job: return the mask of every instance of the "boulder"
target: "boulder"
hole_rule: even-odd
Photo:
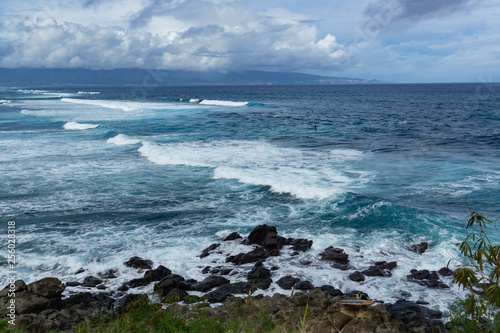
[[[228,296],[230,296],[230,294],[220,289],[218,289],[204,295],[209,303],[221,303],[225,301]]]
[[[215,287],[217,287],[221,286],[230,282],[229,280],[221,276],[211,275],[203,280],[203,281],[196,283],[192,285],[193,290],[204,292],[205,292]]]
[[[418,284],[432,288],[436,288],[447,289],[451,287],[440,281],[439,277],[436,271],[430,271],[425,269],[423,270],[411,270],[409,275],[406,276],[409,281],[418,283]]]
[[[16,328],[24,330],[27,332],[48,333],[57,329],[57,325],[51,320],[46,319],[39,315],[30,313],[31,314],[23,314],[19,315],[16,319]]]
[[[324,285],[320,287],[321,290],[327,292],[329,295],[334,297],[343,295],[343,293],[341,290],[329,285]]]
[[[282,289],[288,290],[292,289],[292,288],[296,283],[300,281],[300,279],[292,276],[285,276],[281,278],[276,282]]]
[[[310,249],[311,249],[313,242],[312,240],[302,239],[294,239],[290,242],[291,248],[291,249],[295,251],[299,251],[304,252],[309,250]]]
[[[110,279],[117,278],[117,274],[116,276],[117,271],[114,269],[110,269],[105,272],[101,272],[97,274],[99,278],[104,279]]]
[[[440,269],[439,268],[438,272],[440,275],[445,276],[451,276],[453,275],[453,271],[447,267],[444,267]]]
[[[225,241],[229,241],[238,239],[242,239],[242,236],[238,233],[236,232],[232,232],[234,233],[231,233],[222,240]]]
[[[157,267],[159,268],[152,270],[145,271],[143,279],[145,284],[147,284],[151,282],[158,281],[162,280],[165,277],[172,274],[171,270],[161,265]]]
[[[314,288],[314,287],[311,282],[307,281],[299,281],[294,284],[293,288],[299,290],[310,290]]]
[[[3,297],[8,296],[12,289],[14,290],[15,293],[18,293],[27,289],[27,287],[24,281],[22,280],[15,280],[13,288],[10,287],[12,286],[10,284],[0,291],[0,298]]]
[[[394,269],[397,265],[397,262],[390,262],[388,263],[384,261],[380,261],[382,262],[375,262],[375,264],[362,272],[364,275],[369,276],[375,276],[388,277],[392,276],[390,270]]]
[[[220,245],[220,243],[214,243],[216,244],[212,244],[208,247],[202,251],[202,252],[199,256],[200,258],[204,258],[210,255],[213,250],[217,249]]]
[[[226,262],[230,262],[236,265],[240,265],[250,263],[257,262],[261,260],[264,260],[269,257],[269,253],[264,249],[259,247],[247,253],[241,253],[234,256],[229,256],[226,258]]]
[[[337,248],[331,246],[327,248],[324,251],[319,254],[321,260],[330,261],[343,265],[345,265],[349,264],[348,254],[345,253],[343,249]]]
[[[181,288],[180,283],[184,281],[185,280],[182,276],[175,274],[170,274],[162,279],[159,283],[155,284],[154,289],[155,292],[159,292],[163,295],[166,295],[171,289],[176,288],[182,289],[185,290],[184,288]]]
[[[162,300],[168,302],[176,302],[184,300],[189,295],[186,291],[179,288],[171,288],[167,293],[163,295]]]
[[[144,259],[136,256],[132,256],[128,261],[124,262],[124,266],[131,267],[137,269],[147,270],[152,268],[153,263],[152,261],[148,259]]]
[[[365,281],[365,277],[364,274],[358,271],[355,271],[349,275],[349,279],[356,282],[360,282]]]
[[[27,290],[34,293],[47,298],[60,298],[62,293],[65,289],[65,285],[58,279],[53,277],[47,277],[29,284],[27,286]]]
[[[254,228],[251,232],[248,237],[248,245],[256,244],[261,246],[265,249],[270,252],[269,254],[274,256],[279,255],[280,243],[277,237],[278,237],[277,231],[276,227],[265,225],[260,225]]]
[[[87,287],[95,287],[103,282],[103,280],[93,276],[86,276],[83,281],[82,286]]]
[[[418,244],[409,245],[408,250],[419,254],[423,254],[429,247],[429,244],[426,242],[422,242]]]
[[[217,289],[226,293],[231,294],[247,294],[256,290],[257,288],[250,283],[246,282],[237,282],[235,283],[228,283],[221,286]]]
[[[255,267],[253,267],[251,271],[247,274],[247,278],[251,281],[260,280],[258,281],[271,277],[271,272],[269,269],[259,266]]]

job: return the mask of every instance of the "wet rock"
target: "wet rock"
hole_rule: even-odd
[[[177,283],[177,285],[180,289],[187,290],[193,290],[192,287],[193,284],[198,283],[198,281],[194,279],[188,279],[190,280],[186,280],[180,281]]]
[[[183,289],[180,284],[185,280],[182,276],[175,274],[170,274],[162,279],[160,282],[156,283],[154,287],[154,291],[157,292],[161,293],[162,295],[166,295],[171,289],[176,288]]]
[[[107,288],[104,284],[100,284],[96,286],[96,289],[103,290],[105,290]]]
[[[331,247],[326,248],[323,252],[319,254],[321,260],[330,261],[342,265],[346,265],[349,263],[348,254],[345,253],[343,249]]]
[[[231,283],[225,284],[219,287],[218,290],[220,290],[226,293],[231,294],[247,294],[256,290],[257,288],[250,283],[246,282],[237,282],[235,283]]]
[[[296,278],[292,276],[285,276],[281,278],[276,282],[282,289],[289,290],[291,290],[295,283],[299,282],[301,280],[298,278]]]
[[[231,233],[222,240],[225,241],[229,241],[238,239],[242,239],[242,236],[238,233],[236,232],[232,232],[234,233]]]
[[[81,268],[79,269],[73,274],[77,275],[82,273],[85,272],[85,269]]]
[[[157,269],[145,271],[143,279],[145,284],[147,284],[155,281],[159,281],[163,279],[165,277],[172,274],[172,271],[164,266],[161,265],[156,268]]]
[[[87,287],[95,287],[103,282],[103,280],[93,276],[86,276],[83,281],[82,286]]]
[[[241,253],[234,256],[230,256],[226,258],[226,262],[230,262],[236,265],[240,265],[250,263],[257,262],[260,260],[264,260],[269,257],[269,253],[264,249],[259,247],[247,253]]]
[[[60,297],[66,286],[58,279],[53,277],[47,277],[29,284],[27,286],[27,290],[29,291],[48,298],[56,298]]]
[[[365,281],[365,277],[364,274],[358,271],[355,271],[349,275],[349,279],[356,282],[360,282]]]
[[[67,288],[68,287],[72,287],[79,286],[82,284],[80,282],[76,281],[70,281],[66,283]]]
[[[269,288],[272,282],[272,279],[270,278],[266,278],[261,280],[255,280],[251,282],[254,284],[255,288],[256,287],[259,289],[265,290]]]
[[[334,287],[330,285],[324,285],[320,287],[320,289],[328,293],[329,295],[334,297],[343,295],[343,293],[341,290]]]
[[[131,267],[137,269],[147,270],[152,268],[153,263],[152,261],[148,259],[144,259],[136,256],[132,256],[128,261],[124,262],[124,266]]]
[[[389,272],[397,266],[397,262],[390,262],[388,263],[384,261],[380,261],[382,262],[376,262],[375,265],[371,266],[366,270],[362,271],[363,274],[367,276],[372,276],[389,277],[393,275]]]
[[[429,248],[429,244],[426,242],[422,242],[419,244],[414,244],[409,246],[408,249],[409,250],[416,253],[421,254],[422,254]]]
[[[314,287],[311,282],[307,281],[299,281],[294,284],[293,288],[299,290],[309,290],[314,288]]]
[[[412,270],[409,275],[406,276],[409,281],[418,283],[418,284],[432,288],[437,288],[446,289],[450,288],[449,286],[440,281],[436,271],[422,270]]]
[[[221,303],[225,301],[228,296],[230,296],[230,294],[220,289],[218,289],[206,294],[205,296],[208,302],[211,303]]]
[[[312,240],[302,239],[293,239],[290,243],[291,247],[292,245],[291,249],[295,251],[299,251],[304,252],[309,250],[310,249],[311,249],[313,242]]]
[[[202,251],[202,252],[199,256],[200,258],[204,258],[210,255],[213,250],[217,249],[220,245],[220,243],[214,243],[216,244],[212,244],[208,247]]]
[[[265,225],[260,225],[254,228],[251,232],[248,237],[248,245],[256,244],[261,246],[267,250],[279,249],[279,243],[276,236],[278,236],[276,227]]]
[[[453,271],[447,267],[444,267],[439,270],[438,271],[439,274],[443,276],[451,276],[453,275]]]
[[[270,270],[261,266],[256,266],[258,267],[253,267],[251,271],[247,274],[247,278],[252,281],[258,280],[262,280],[271,277],[271,273]]]
[[[211,275],[203,280],[203,281],[196,283],[192,285],[193,290],[205,292],[215,287],[217,287],[221,286],[230,282],[229,280],[221,276]]]
[[[98,277],[104,279],[110,279],[117,278],[117,274],[116,276],[117,271],[114,269],[110,269],[105,272],[98,273]]]

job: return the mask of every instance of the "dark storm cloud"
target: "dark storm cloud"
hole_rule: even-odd
[[[395,27],[399,28],[403,25],[412,25],[422,20],[438,17],[444,17],[456,12],[473,10],[481,4],[484,0],[393,0],[391,1],[380,1],[369,4],[365,10],[365,15],[371,18],[377,18],[384,21],[383,28],[388,28]]]

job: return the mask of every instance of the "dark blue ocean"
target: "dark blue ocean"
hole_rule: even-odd
[[[276,226],[281,236],[312,239],[313,249],[298,256],[273,257],[267,261],[281,268],[273,273],[273,281],[290,274],[307,279],[315,285],[330,284],[345,290],[363,290],[375,299],[390,301],[403,297],[412,300],[426,300],[435,308],[445,309],[451,300],[463,295],[456,287],[444,291],[426,288],[405,279],[411,268],[437,270],[459,255],[455,243],[463,239],[468,206],[495,220],[500,214],[500,84],[462,84],[202,87],[169,88],[137,87],[4,88],[0,88],[0,214],[3,223],[14,219],[17,229],[18,277],[28,282],[47,276],[59,276],[64,282],[84,278],[73,274],[82,267],[88,276],[114,268],[119,276],[108,289],[112,290],[138,274],[122,263],[135,255],[153,260],[188,278],[203,279],[202,268],[208,265],[226,265],[224,256],[215,254],[203,259],[196,257],[203,249],[235,230],[245,235],[254,227],[263,223]],[[348,280],[348,274],[318,261],[318,253],[328,246],[342,247],[350,255],[351,264],[361,271],[376,261],[398,261],[392,277],[369,277],[361,284]],[[428,241],[431,248],[422,255],[408,251],[408,245]],[[245,246],[232,244],[224,249],[234,254],[249,250]],[[0,250],[0,261],[6,262],[7,246]],[[275,284],[267,293],[284,292]],[[7,226],[0,238],[6,244]],[[493,231],[493,238],[499,240],[498,231]]]

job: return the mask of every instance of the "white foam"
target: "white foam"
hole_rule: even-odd
[[[198,103],[201,101],[198,99],[190,99],[189,102],[192,103]]]
[[[98,124],[90,124],[74,122],[67,122],[63,127],[68,130],[85,130],[97,128],[100,125]]]
[[[196,167],[206,167],[213,168],[213,179],[237,180],[241,183],[259,186],[269,186],[271,191],[278,193],[286,193],[304,199],[325,199],[353,190],[370,180],[373,175],[368,172],[359,172],[350,168],[345,162],[353,158],[362,158],[363,152],[347,150],[320,152],[314,152],[291,148],[284,148],[260,141],[208,141],[202,142],[159,144],[144,141],[139,152],[151,162],[161,165],[182,165]]]
[[[89,95],[95,95],[100,94],[100,92],[90,91],[91,92],[83,91],[79,91],[78,94]]]
[[[24,109],[20,111],[22,112],[20,113],[27,115],[32,115],[36,112],[32,111],[25,109]]]
[[[216,100],[202,100],[202,101],[198,103],[204,105],[224,106],[235,106],[233,107],[245,106],[249,104],[249,102],[236,102],[232,101]]]
[[[194,106],[189,106],[185,104],[164,103],[142,102],[123,101],[111,100],[96,100],[82,99],[62,98],[61,101],[63,102],[81,104],[94,106],[111,109],[115,109],[122,110],[128,112],[136,111],[141,110],[176,110],[191,109],[196,107]]]
[[[123,134],[118,134],[118,135],[114,137],[107,140],[107,143],[111,143],[117,145],[133,145],[138,144],[142,142],[142,140],[138,139],[133,139]]]

